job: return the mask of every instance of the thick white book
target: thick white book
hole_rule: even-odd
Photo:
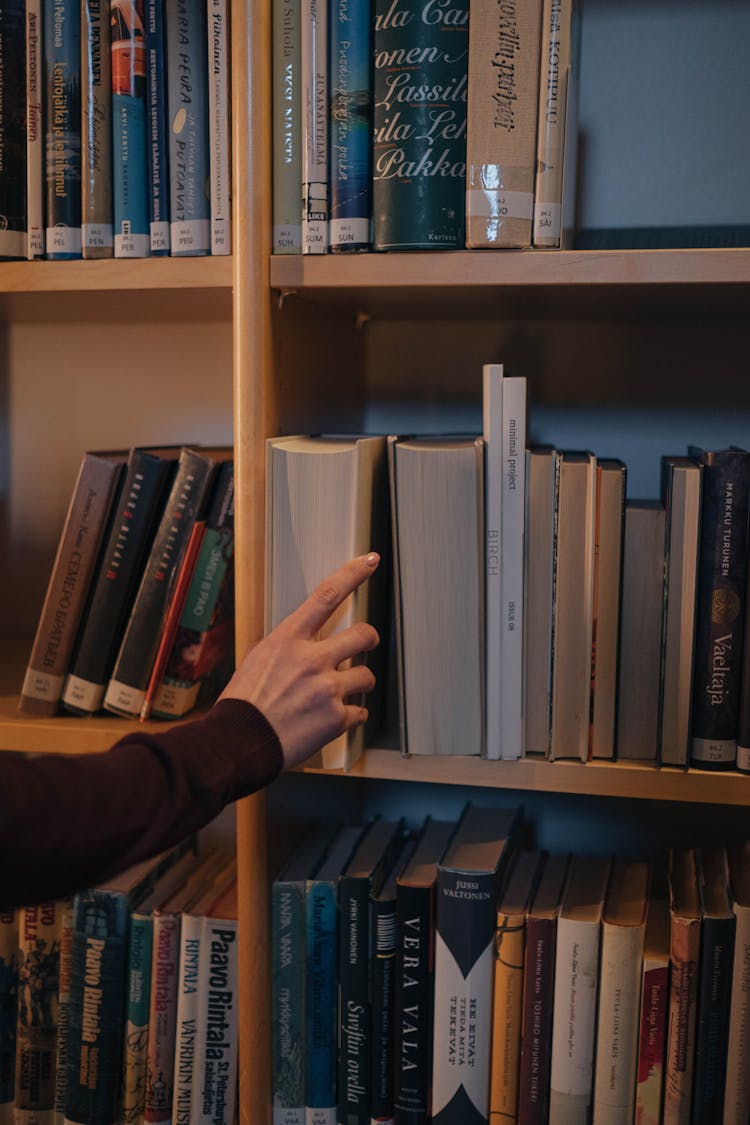
[[[735,930],[729,1028],[723,1125],[745,1125],[750,1119],[750,843],[745,843],[728,849],[729,872],[735,919]]]
[[[502,526],[500,541],[500,561],[502,596],[501,682],[502,688],[500,757],[504,759],[519,759],[523,752],[523,634],[524,594],[525,467],[526,427],[526,379],[522,377],[505,377],[503,381]]]
[[[561,455],[553,447],[538,447],[526,451],[526,505],[524,603],[524,673],[523,694],[524,716],[524,754],[547,756],[550,751],[551,721],[553,583],[555,532],[555,519]]]
[[[502,756],[502,613],[501,551],[503,482],[502,446],[503,440],[503,395],[505,383],[502,364],[485,364],[483,368],[483,434],[485,446],[485,641],[486,663],[486,753],[488,758],[497,759]]]
[[[300,68],[302,111],[301,119],[302,201],[302,254],[326,253],[328,246],[329,190],[328,147],[328,11],[327,4],[318,0],[301,0],[301,64]]]
[[[208,78],[211,251],[212,255],[227,255],[231,253],[231,199],[230,116],[229,83],[230,79],[229,16],[227,0],[208,0]]]
[[[45,249],[44,208],[44,163],[42,109],[43,56],[42,43],[41,0],[26,0],[27,150],[27,248],[26,255],[28,259],[43,257]]]

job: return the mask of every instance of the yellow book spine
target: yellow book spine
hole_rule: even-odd
[[[516,1122],[518,1110],[518,1086],[522,1017],[523,977],[526,916],[498,913],[495,951],[490,1096],[490,1122],[494,1125],[504,1122]]]

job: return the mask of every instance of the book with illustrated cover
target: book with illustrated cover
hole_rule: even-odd
[[[272,151],[273,172],[272,221],[272,249],[275,254],[295,254],[301,252],[302,189],[301,128],[302,103],[301,96],[301,0],[274,0],[272,11]]]
[[[329,247],[332,252],[364,250],[370,248],[372,217],[372,0],[334,0],[329,9],[329,100],[330,104],[329,137],[330,198],[329,203]]]
[[[15,1078],[15,1055],[18,1012],[19,915],[16,909],[0,910],[0,1122],[12,1122]]]
[[[329,192],[328,141],[329,127],[328,4],[319,0],[301,0],[300,76],[301,130],[301,248],[303,254],[327,253],[328,245]]]
[[[45,175],[46,257],[52,259],[74,259],[82,257],[81,220],[81,14],[80,0],[44,0],[42,25],[44,29],[55,28],[55,35],[43,34],[45,87]]]
[[[165,0],[165,17],[167,40],[167,89],[170,193],[170,243],[172,256],[209,255],[211,246],[207,64],[208,41],[207,28],[207,8],[203,0]]]
[[[230,255],[232,248],[231,213],[231,166],[230,141],[231,137],[230,98],[230,48],[229,25],[230,7],[226,0],[208,0],[208,56],[209,167],[210,181],[211,255]]]
[[[24,907],[19,911],[18,1018],[16,1040],[16,1059],[14,1105],[14,1121],[19,1125],[31,1125],[52,1120],[55,1104],[55,1081],[57,1018],[57,998],[59,982],[61,904],[53,901]]]
[[[111,8],[109,0],[81,0],[81,92],[82,114],[81,153],[81,206],[82,256],[87,259],[111,258],[114,251],[112,200],[112,60],[110,56]]]
[[[640,1022],[636,1093],[636,1120],[639,1125],[660,1125],[663,1095],[669,987],[669,954],[670,924],[669,907],[666,899],[652,898],[649,903],[643,957],[640,996]]]
[[[148,155],[148,197],[150,250],[151,256],[168,256],[170,249],[170,188],[168,159],[169,141],[167,121],[167,83],[164,0],[145,0],[145,11],[147,94],[147,112],[146,135]]]
[[[67,1061],[70,1037],[70,1029],[69,1025],[71,997],[72,954],[74,925],[74,897],[71,896],[60,902],[59,933],[59,950],[57,1012],[57,1027],[55,1069],[54,1125],[64,1125],[67,1087]]]
[[[114,257],[127,258],[147,257],[150,253],[149,180],[147,168],[147,60],[144,0],[111,0],[112,166],[114,228]]]
[[[43,0],[26,0],[26,173],[27,241],[26,256],[29,260],[43,257],[45,252],[45,235],[44,212],[45,177],[44,125],[42,111],[44,71],[42,32],[42,16]]]
[[[26,15],[25,0],[6,0],[0,9],[0,258],[26,258],[28,242],[27,209],[27,167],[26,32]]]
[[[701,915],[694,853],[690,850],[673,850],[670,856],[669,886],[670,924],[670,984],[663,1112],[664,1125],[690,1125],[691,1109],[697,1004],[698,967],[700,953]]]

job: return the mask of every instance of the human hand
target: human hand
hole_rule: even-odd
[[[350,561],[321,583],[305,601],[270,633],[248,651],[220,697],[246,700],[258,708],[272,725],[281,743],[285,769],[297,765],[334,738],[368,719],[367,708],[346,702],[348,696],[373,691],[375,676],[364,663],[341,669],[340,664],[362,653],[372,651],[379,643],[378,632],[363,621],[319,641],[317,634],[340,604],[373,574],[380,560],[377,554],[371,553]]]

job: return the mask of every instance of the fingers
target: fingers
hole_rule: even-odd
[[[345,705],[342,719],[341,734],[358,725],[364,724],[367,721],[369,714],[366,708],[354,705]]]
[[[319,642],[321,650],[334,666],[354,657],[361,653],[373,651],[379,644],[380,640],[377,630],[372,626],[364,622],[359,622]]]
[[[376,680],[374,674],[366,665],[357,665],[351,668],[336,673],[336,689],[345,698],[352,695],[371,692],[375,688]]]
[[[319,631],[342,602],[373,574],[380,560],[378,555],[374,552],[351,560],[323,581],[313,592],[286,620],[285,629],[307,637],[312,637]]]

